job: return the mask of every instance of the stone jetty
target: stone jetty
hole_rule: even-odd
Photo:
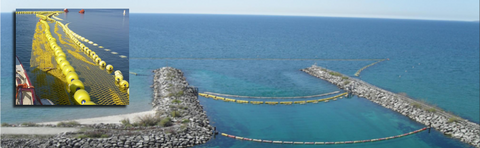
[[[314,65],[314,66],[301,70],[311,75],[327,81],[352,94],[366,99],[397,112],[427,126],[431,125],[435,129],[447,135],[460,140],[461,141],[472,145],[476,147],[480,147],[480,128],[479,124],[474,123],[452,114],[446,112],[441,109],[407,97],[387,91],[357,79],[349,77],[340,73],[333,71]]]
[[[36,147],[46,148],[53,147],[82,148],[99,147],[97,148],[112,147],[188,147],[205,143],[213,137],[214,133],[214,127],[210,126],[206,113],[201,106],[197,97],[197,91],[194,87],[190,87],[187,82],[181,71],[177,69],[169,67],[154,70],[154,80],[153,87],[154,91],[152,103],[153,107],[157,112],[155,116],[159,119],[170,119],[169,126],[161,125],[148,126],[128,124],[130,125],[120,124],[102,124],[102,123],[90,125],[75,124],[57,125],[21,125],[7,125],[10,126],[51,127],[75,127],[84,129],[77,132],[66,132],[56,135],[2,135],[1,143],[1,147],[10,148],[21,148]],[[89,135],[95,137],[80,137],[83,135]]]

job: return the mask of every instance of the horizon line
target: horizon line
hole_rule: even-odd
[[[450,21],[471,22],[480,22],[480,20],[479,19],[475,20],[455,19],[450,19],[428,18],[424,18],[402,17],[394,17],[372,16],[355,16],[333,15],[323,15],[307,14],[301,15],[303,14],[268,14],[246,13],[192,13],[170,12],[131,12],[129,9],[129,14],[182,14],[203,15],[241,15],[262,16],[289,16],[310,17],[323,17],[344,18],[360,18],[381,19],[387,19],[408,20],[419,20],[440,21]],[[12,13],[16,11],[8,12],[3,11],[0,13]],[[121,8],[108,8],[111,9],[123,9]],[[99,9],[108,9],[106,8],[97,8]],[[27,8],[21,8],[24,9],[29,9]],[[74,8],[72,9],[76,9],[78,8]]]

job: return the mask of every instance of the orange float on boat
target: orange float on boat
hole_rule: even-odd
[[[83,14],[85,11],[84,9],[83,9],[78,12]]]

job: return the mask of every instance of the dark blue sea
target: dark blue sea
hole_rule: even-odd
[[[11,38],[11,14],[2,13],[2,122],[48,121],[91,117],[149,110],[152,96],[152,70],[166,66],[182,69],[189,84],[199,88],[200,92],[214,92],[228,94],[256,96],[302,96],[318,94],[340,90],[335,86],[299,70],[315,64],[353,76],[357,70],[376,61],[330,60],[323,59],[391,59],[372,66],[361,73],[360,79],[396,93],[404,93],[413,98],[435,105],[471,121],[479,123],[479,23],[473,22],[350,18],[279,16],[208,15],[168,14],[130,14],[130,51],[129,70],[140,75],[130,75],[130,105],[124,108],[13,108],[5,98],[12,98],[11,69],[12,42]],[[292,141],[339,141],[360,140],[392,136],[419,129],[424,126],[399,114],[362,98],[342,99],[326,103],[284,106],[254,105],[223,102],[200,97],[200,101],[209,116],[210,120],[219,132],[257,139]],[[397,139],[365,144],[343,145],[333,145],[340,147],[470,147],[458,141],[445,136],[433,129],[431,133],[425,132]],[[236,140],[222,136],[218,136],[206,144],[197,147],[292,147],[292,145],[277,145]],[[81,114],[70,115],[81,111]]]

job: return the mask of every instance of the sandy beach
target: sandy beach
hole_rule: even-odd
[[[60,122],[71,121],[76,121],[80,123],[81,124],[95,124],[99,123],[110,124],[118,124],[122,123],[120,121],[127,118],[130,119],[130,122],[134,122],[136,121],[138,116],[143,116],[151,114],[151,115],[155,114],[155,111],[151,110],[151,111],[138,112],[136,113],[124,114],[108,116],[100,117],[89,118],[81,119],[70,120],[60,121],[46,122],[36,123],[39,124],[53,124],[55,125]]]

